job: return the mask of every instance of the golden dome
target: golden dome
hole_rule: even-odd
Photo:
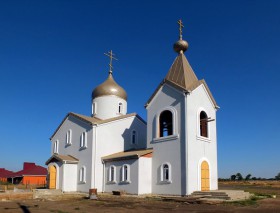
[[[106,81],[105,81],[94,89],[92,93],[92,99],[102,96],[114,95],[119,97],[125,100],[127,100],[127,95],[124,89],[115,82],[111,73],[109,73],[109,75]]]

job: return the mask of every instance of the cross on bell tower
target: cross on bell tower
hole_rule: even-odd
[[[182,39],[182,30],[184,26],[183,27],[183,23],[181,19],[177,22],[179,26],[179,38]]]

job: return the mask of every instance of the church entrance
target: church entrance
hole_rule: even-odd
[[[205,161],[203,161],[201,165],[201,191],[206,191],[210,190],[210,186],[209,173],[209,166],[207,162]]]
[[[56,167],[52,165],[53,166],[49,166],[49,189],[56,189]]]

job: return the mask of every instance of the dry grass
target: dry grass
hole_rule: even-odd
[[[15,184],[5,183],[1,183],[0,186],[0,191],[3,190],[14,190],[15,188],[18,189],[22,189],[26,190],[24,189],[30,190],[38,188],[42,188],[46,186],[42,185],[38,185],[26,184],[27,185],[21,184]]]
[[[278,180],[252,180],[248,181],[225,181],[219,182],[219,189],[230,189],[243,190],[248,192],[253,193],[257,195],[275,195],[279,197],[280,197],[280,181]]]

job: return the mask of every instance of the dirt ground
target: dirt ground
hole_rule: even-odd
[[[140,198],[133,196],[123,196],[103,195],[99,195],[98,200],[90,200],[81,195],[74,197],[68,196],[67,198],[58,200],[43,200],[45,199],[36,200],[0,201],[0,213],[69,213],[106,212],[110,213],[117,212],[131,212],[135,211],[140,212],[211,212],[215,213],[226,212],[270,212],[280,212],[280,188],[278,184],[274,185],[259,183],[252,184],[250,183],[227,183],[219,183],[219,189],[242,189],[246,191],[254,192],[260,195],[276,195],[276,198],[269,198],[257,200],[251,200],[247,202],[243,202],[225,203],[212,205],[206,204],[191,204],[183,202],[165,201],[162,200],[157,197],[148,197]]]

